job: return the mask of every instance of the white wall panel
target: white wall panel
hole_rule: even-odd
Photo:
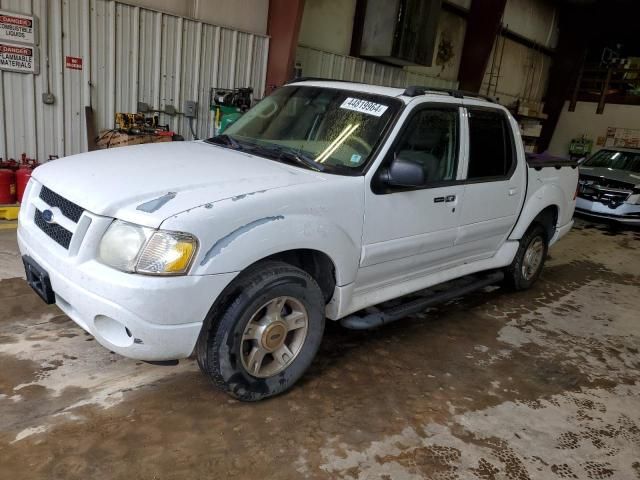
[[[430,87],[449,88],[457,88],[458,82],[414,72],[410,72],[397,67],[390,66],[358,58],[331,53],[305,46],[299,45],[296,52],[296,62],[301,63],[304,77],[317,77],[368,83],[387,86],[404,87],[411,85],[418,85]]]
[[[139,47],[140,34],[139,30],[140,22],[140,8],[119,4],[116,8],[116,31],[120,32],[120,41],[115,44],[115,63],[120,74],[115,75],[115,112],[134,112],[137,106],[138,90],[139,60],[140,56]]]
[[[523,37],[549,48],[555,48],[557,43],[558,35],[558,16],[556,2],[549,0],[508,0],[506,4],[503,19],[503,25],[509,30]]]
[[[497,97],[500,103],[508,106],[518,100],[541,102],[546,93],[551,59],[546,53],[533,49],[499,35],[495,43],[485,73],[481,93]],[[495,56],[494,72],[491,76],[491,67]],[[493,54],[497,47],[497,55]]]
[[[98,129],[113,128],[115,112],[134,112],[139,100],[158,110],[169,104],[182,112],[184,99],[198,101],[198,117],[194,124],[198,136],[203,137],[210,131],[209,92],[210,87],[231,88],[253,86],[256,98],[264,96],[268,41],[268,37],[220,27],[111,0],[0,0],[0,9],[35,15],[40,19],[40,75],[31,75],[0,71],[0,157],[17,159],[23,152],[44,162],[51,155],[62,156],[86,151],[85,106],[92,106]],[[167,123],[186,138],[191,138],[188,123],[184,118],[161,115],[160,123]],[[65,68],[65,56],[79,57],[83,59],[82,71]],[[56,97],[53,105],[47,105],[41,101],[44,92],[50,92]]]

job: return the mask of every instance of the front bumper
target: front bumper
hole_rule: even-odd
[[[18,228],[18,242],[21,253],[30,256],[48,273],[58,307],[106,348],[127,357],[143,360],[170,360],[188,357],[192,353],[204,320],[213,302],[237,273],[215,275],[172,277],[157,277],[123,273],[105,266],[94,260],[76,256],[64,256],[59,254],[60,247],[52,244],[51,239],[27,221]]]
[[[576,212],[580,214],[596,218],[611,220],[630,225],[640,225],[640,205],[635,205],[624,203],[613,209],[603,203],[595,202],[582,198],[578,197],[576,201]]]

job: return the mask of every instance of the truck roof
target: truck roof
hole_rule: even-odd
[[[495,105],[495,101],[488,97],[479,94],[452,89],[445,89],[436,87],[416,86],[410,86],[405,88],[384,86],[330,79],[304,78],[289,81],[289,84],[299,84],[304,85],[338,89],[399,98],[406,104],[417,96],[429,96],[436,100],[440,99],[444,96],[451,96],[457,98],[470,98],[477,102],[482,102]]]

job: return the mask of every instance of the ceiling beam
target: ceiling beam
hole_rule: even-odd
[[[469,10],[467,27],[462,52],[458,78],[460,89],[472,92],[479,92],[482,84],[495,39],[501,29],[501,21],[507,0],[485,0],[481,1],[473,1]]]

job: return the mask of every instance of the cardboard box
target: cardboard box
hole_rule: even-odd
[[[517,114],[523,116],[528,116],[532,118],[536,118],[542,120],[546,120],[549,115],[542,113],[544,105],[542,103],[534,102],[528,102],[524,101],[520,103]]]
[[[153,135],[144,134],[140,135],[133,135],[117,131],[102,130],[95,145],[100,149],[111,148],[134,145],[152,143],[169,142],[173,141],[171,136]]]
[[[542,124],[522,123],[521,126],[521,133],[523,136],[534,137],[540,137],[542,129]]]

